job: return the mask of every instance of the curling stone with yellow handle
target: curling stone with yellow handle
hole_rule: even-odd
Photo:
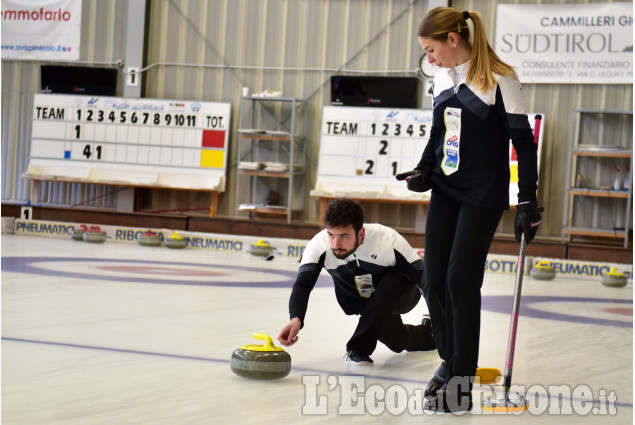
[[[547,261],[540,261],[532,267],[529,273],[531,277],[535,279],[542,280],[553,280],[556,276],[556,272],[554,268],[550,266]]]
[[[164,240],[164,244],[167,248],[178,249],[182,249],[186,247],[187,245],[187,239],[182,236],[178,235],[178,232],[174,232],[171,236],[169,236]]]
[[[267,260],[272,260],[274,257],[273,253],[276,248],[271,246],[269,242],[261,239],[256,243],[252,244],[248,250],[252,255],[261,257]]]
[[[622,273],[618,272],[616,267],[614,267],[607,273],[603,273],[601,277],[601,283],[606,286],[611,287],[623,287],[627,285],[628,280],[626,275]]]
[[[281,348],[274,345],[270,336],[265,334],[256,333],[251,336],[257,339],[266,341],[264,345],[245,345],[234,351],[231,357],[231,368],[233,372],[240,376],[255,379],[279,379],[288,375],[291,369],[291,356]]]

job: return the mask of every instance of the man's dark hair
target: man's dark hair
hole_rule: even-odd
[[[352,225],[356,233],[360,231],[363,225],[363,208],[359,202],[346,198],[340,198],[329,203],[326,209],[324,217],[324,222],[327,228],[338,228]]]

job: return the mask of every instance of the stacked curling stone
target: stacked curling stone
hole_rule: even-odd
[[[157,232],[151,231],[153,230],[149,230],[144,233],[137,236],[137,241],[140,245],[145,246],[158,246],[162,243],[160,237]]]
[[[91,226],[90,230],[83,232],[83,239],[85,242],[96,243],[103,243],[107,238],[106,232],[101,230],[99,226]]]
[[[529,272],[530,276],[535,279],[542,280],[552,280],[556,277],[556,272],[554,268],[550,266],[547,261],[540,261],[532,267]]]
[[[291,369],[291,356],[281,348],[274,345],[270,336],[265,334],[255,333],[252,337],[265,341],[265,345],[245,345],[234,351],[231,357],[231,368],[234,373],[243,377],[257,379],[279,379],[288,375]]]
[[[86,225],[80,225],[79,227],[75,227],[71,234],[71,238],[74,240],[80,241],[84,241],[84,234],[89,231],[89,230]]]
[[[606,286],[611,287],[623,287],[627,285],[627,277],[625,274],[617,272],[617,268],[613,267],[609,273],[603,273],[601,277],[601,283]]]

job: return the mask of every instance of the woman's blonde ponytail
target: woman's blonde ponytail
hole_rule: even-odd
[[[514,68],[504,62],[498,57],[489,44],[481,15],[477,12],[461,12],[455,9],[446,7],[438,7],[429,11],[420,22],[417,33],[418,37],[430,38],[441,41],[446,40],[449,33],[454,32],[458,33],[463,43],[471,47],[470,61],[466,81],[471,83],[472,87],[476,90],[483,92],[487,91],[495,86],[495,74],[502,75],[515,75]],[[469,26],[468,20],[472,21]]]

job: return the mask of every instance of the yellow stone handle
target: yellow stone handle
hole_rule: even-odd
[[[274,345],[272,340],[270,336],[266,334],[259,333],[255,333],[251,335],[257,339],[265,341],[265,345],[245,345],[241,347],[241,349],[253,351],[273,352],[284,351],[283,349]]]
[[[621,277],[625,276],[624,274],[619,272],[617,267],[612,267],[611,270],[605,275]]]
[[[261,333],[255,333],[252,335],[255,339],[264,340],[265,342],[264,348],[267,350],[274,350],[279,347],[277,347],[273,344],[273,340],[272,339],[269,335]]]

